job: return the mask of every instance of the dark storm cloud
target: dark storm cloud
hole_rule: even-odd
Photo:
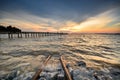
[[[53,19],[62,21],[63,20],[69,20],[80,21],[84,19],[90,17],[88,16],[93,16],[98,14],[107,10],[115,7],[119,7],[120,1],[120,0],[1,0],[0,3],[0,11],[14,12],[17,11],[24,11],[34,15],[41,16],[39,17],[51,18]],[[2,15],[0,15],[0,18],[2,18]]]

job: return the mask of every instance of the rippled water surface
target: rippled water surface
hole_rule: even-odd
[[[50,55],[54,55],[53,56],[51,63],[58,64],[59,64],[59,62],[58,60],[60,55],[63,55],[66,61],[74,65],[77,61],[85,61],[87,65],[87,67],[91,67],[95,69],[100,69],[113,67],[111,68],[119,68],[120,70],[120,35],[112,34],[69,34],[71,35],[55,36],[45,36],[38,38],[22,38],[8,39],[4,37],[6,35],[1,35],[0,44],[0,75],[4,75],[9,73],[13,71],[14,70],[19,70],[22,72],[34,71],[35,70],[40,66],[42,61],[44,60],[46,56]],[[74,66],[73,66],[73,68],[77,68]]]

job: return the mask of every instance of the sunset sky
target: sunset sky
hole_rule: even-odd
[[[107,32],[111,33],[118,32],[120,33],[120,0],[0,0],[0,25],[5,25],[5,26],[9,25],[16,26],[24,31],[48,31],[53,32],[51,31],[70,32],[83,32],[98,33],[103,32],[101,33]]]

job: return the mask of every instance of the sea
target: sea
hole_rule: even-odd
[[[77,62],[82,61],[84,61],[85,62],[87,67],[90,68],[97,70],[101,70],[101,71],[105,70],[107,71],[113,69],[111,70],[115,70],[120,71],[120,34],[112,34],[106,33],[108,34],[102,33],[79,33],[81,34],[76,34],[60,35],[48,36],[44,36],[33,38],[17,38],[9,39],[7,36],[7,34],[0,34],[0,76],[1,78],[6,75],[16,70],[18,70],[21,74],[25,72],[29,72],[37,70],[45,59],[46,59],[47,56],[52,55],[52,61],[48,63],[55,65],[50,67],[54,67],[59,64],[59,58],[61,55],[63,56],[65,61],[73,66],[73,70],[74,69],[78,68],[75,66]],[[120,79],[120,72],[117,72],[116,75],[119,75],[119,79],[115,79],[118,80]]]

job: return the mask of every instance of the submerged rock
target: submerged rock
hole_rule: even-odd
[[[15,76],[16,78],[19,73],[19,71],[16,71],[16,70],[12,72],[6,76],[5,80],[11,80],[15,78]]]
[[[93,77],[94,76],[96,80],[112,80],[112,77],[108,74],[104,73],[106,72],[100,71],[96,71],[93,73]]]
[[[77,65],[81,67],[86,67],[86,63],[84,61],[80,61],[76,63],[78,64]]]
[[[91,75],[91,71],[90,73],[86,68],[80,68],[82,69],[77,69],[73,70],[73,79],[76,80],[94,80],[94,78],[92,74]]]
[[[39,80],[64,80],[64,71],[62,69],[58,68],[59,69],[53,70],[51,72],[51,68],[49,72],[49,70],[44,70],[40,75],[40,76]]]
[[[11,80],[31,80],[33,76],[35,73],[36,72],[27,72],[29,73],[24,73],[18,76]]]
[[[64,80],[64,75],[65,74],[61,73],[57,75],[57,80]]]
[[[40,74],[40,78],[45,78],[46,80],[50,80],[54,78],[55,78],[55,77],[57,74],[57,72],[43,72]]]
[[[47,80],[43,77],[39,78],[41,79],[37,79],[40,80]]]
[[[118,69],[112,69],[111,72],[111,74],[116,76],[120,76],[120,70]]]
[[[110,69],[110,74],[114,80],[120,80],[120,69]]]
[[[73,70],[70,64],[67,64],[66,66],[70,73],[72,73]]]
[[[92,72],[88,70],[85,68],[80,68],[82,69],[77,69],[73,70],[73,79],[76,80],[113,80],[111,76],[109,75],[111,74],[107,74],[101,71],[96,71]]]
[[[83,61],[79,61],[77,65],[78,66],[77,69],[73,69],[71,65],[69,64],[66,65],[67,68],[70,73],[73,80],[120,80],[120,70],[118,69],[111,68],[111,69],[104,68],[101,70],[96,70],[91,68],[87,68],[86,65],[87,64]],[[39,79],[37,80],[64,80],[65,78],[65,74],[61,66],[55,67],[54,68],[50,66],[49,66],[43,70],[41,74],[39,74]],[[36,72],[26,72],[22,73],[19,71],[16,70],[14,71],[3,78],[1,79],[0,80],[31,80],[35,73]]]

